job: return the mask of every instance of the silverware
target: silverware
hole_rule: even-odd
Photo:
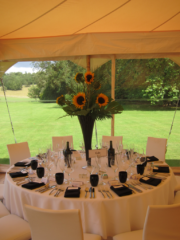
[[[47,188],[40,191],[40,193],[43,193],[51,189],[56,187],[56,185],[54,185],[47,187]]]
[[[104,188],[101,190],[106,193],[107,197],[110,198],[110,197]]]
[[[59,189],[58,189],[54,196],[54,197],[58,197],[58,196],[60,193],[61,192],[65,190]]]
[[[54,189],[50,191],[49,195],[51,195],[56,189],[57,191],[57,187],[55,188]]]
[[[85,192],[85,199],[87,196],[87,192],[88,194],[89,190],[87,186],[85,189],[86,194]]]
[[[147,186],[143,186],[143,184],[141,184],[141,183],[137,181],[132,181],[134,182],[130,182],[135,186],[139,186],[145,190],[149,189],[148,188]]]
[[[41,191],[41,190],[46,188],[46,186],[47,188],[49,184],[45,184],[47,185],[44,185],[35,190],[35,192],[37,192]]]
[[[129,187],[136,191],[136,192],[141,193],[142,193],[142,190],[139,189],[130,184],[126,183],[128,186]]]
[[[113,198],[112,194],[109,192],[111,191],[109,191],[107,186],[105,186],[105,188],[106,192],[110,194],[111,198]]]
[[[98,185],[98,190],[103,196],[105,199],[105,196],[99,186]]]
[[[91,198],[92,192],[92,188],[91,186],[89,190],[90,194],[90,198]]]
[[[94,199],[95,197],[95,190],[96,189],[92,188],[93,196]]]
[[[27,178],[22,181],[16,182],[16,185],[19,186],[24,184],[28,182],[32,182],[33,180],[33,178],[28,178],[30,177]]]

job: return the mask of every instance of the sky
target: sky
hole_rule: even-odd
[[[26,73],[24,72],[31,73],[39,71],[37,69],[33,69],[32,62],[19,62],[17,63],[7,70],[6,73],[17,72],[19,72]]]

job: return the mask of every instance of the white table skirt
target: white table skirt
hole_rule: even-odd
[[[142,229],[146,215],[147,207],[150,205],[164,205],[173,203],[174,195],[174,188],[176,184],[176,180],[172,170],[171,170],[168,178],[158,186],[153,188],[152,190],[144,190],[143,193],[138,193],[123,197],[119,197],[112,192],[113,199],[103,198],[100,192],[95,189],[96,198],[92,199],[83,197],[85,196],[84,186],[83,188],[82,186],[80,198],[64,198],[62,192],[57,198],[52,195],[49,196],[49,191],[45,193],[41,194],[32,190],[28,190],[16,185],[8,174],[6,173],[4,193],[5,205],[10,212],[26,219],[23,209],[23,204],[26,204],[46,209],[62,210],[65,209],[80,209],[81,213],[83,227],[83,231],[87,233],[92,233],[101,235],[105,240],[109,236],[111,237],[117,234],[128,231]],[[81,167],[87,163],[81,160],[82,161],[78,161],[78,168],[72,176],[77,177],[79,173],[87,173]],[[111,175],[111,171],[107,174]],[[86,179],[82,181],[88,180]]]

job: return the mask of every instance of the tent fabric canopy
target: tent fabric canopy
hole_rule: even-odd
[[[86,56],[91,54],[91,67],[93,70],[113,57],[118,58],[154,58],[169,57],[180,65],[180,1],[178,0],[114,0],[110,1],[106,0],[50,0],[52,1],[36,0],[26,1],[20,0],[1,0],[0,15],[0,61],[1,69],[5,69],[5,62],[30,61],[61,60],[71,60],[85,67]]]

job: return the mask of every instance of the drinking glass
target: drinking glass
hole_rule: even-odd
[[[31,170],[30,174],[34,174],[36,169],[37,169],[38,163],[38,161],[36,160],[31,160],[31,166],[32,172]]]
[[[90,177],[91,173],[92,174],[94,170],[94,167],[91,163],[91,166],[88,166],[86,167],[88,180],[87,179],[87,183],[91,182],[89,181]]]
[[[70,183],[71,183],[72,179],[71,177],[70,179],[70,175],[74,170],[74,162],[73,158],[69,159],[68,158],[68,162],[65,166],[65,171],[68,175],[68,177],[69,177],[67,181]]]
[[[114,178],[111,180],[116,180],[117,179],[115,175],[116,175],[116,170],[117,172],[118,167],[117,163],[115,159],[111,159],[110,163],[111,167],[112,171],[113,169],[114,174]]]
[[[63,172],[59,172],[55,174],[55,178],[57,185],[59,185],[63,184],[64,178],[64,173]]]
[[[40,178],[44,177],[44,171],[45,173],[44,168],[45,167],[38,167],[36,170],[38,178]]]

